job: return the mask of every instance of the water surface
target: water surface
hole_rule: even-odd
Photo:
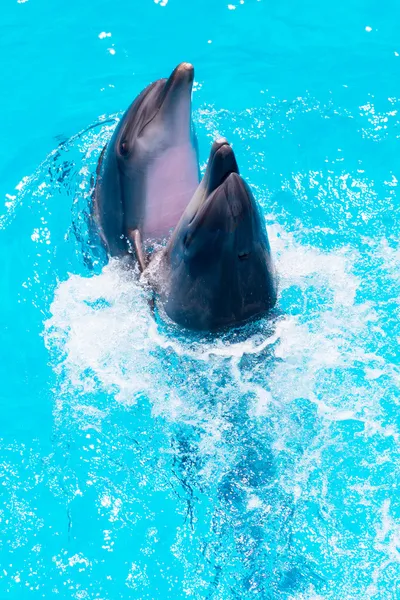
[[[381,7],[353,0],[337,7],[315,3],[274,5],[263,0],[231,4],[207,1],[65,3],[30,0],[8,4],[3,13],[1,191],[4,201],[0,222],[2,290],[0,318],[3,337],[0,445],[0,596],[19,599],[58,596],[81,599],[202,599],[331,600],[397,599],[399,595],[399,328],[399,63],[398,6],[392,1]],[[213,137],[224,134],[233,145],[241,170],[263,208],[280,279],[279,309],[275,317],[216,337],[188,334],[150,313],[145,292],[124,269],[91,246],[87,223],[91,179],[99,155],[124,109],[149,81],[168,74],[182,59],[196,64],[194,112],[203,169]]]

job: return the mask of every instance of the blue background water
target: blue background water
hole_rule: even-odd
[[[10,1],[2,7],[0,192],[4,202],[0,218],[1,277],[0,322],[2,337],[0,412],[0,598],[126,599],[396,599],[400,597],[399,404],[399,142],[400,8],[395,1],[327,3],[205,0],[64,2]],[[113,263],[102,269],[102,257],[88,253],[86,217],[91,177],[99,154],[121,112],[150,80],[167,75],[182,59],[196,64],[194,110],[203,167],[214,135],[223,134],[233,143],[243,175],[248,179],[267,216],[269,236],[280,275],[279,317],[218,338],[197,339],[151,318],[143,291]]]

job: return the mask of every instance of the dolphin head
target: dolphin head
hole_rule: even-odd
[[[177,226],[166,248],[163,262],[167,275],[164,279],[162,298],[165,310],[172,320],[191,329],[212,331],[227,326],[237,324],[262,315],[276,303],[276,281],[265,224],[251,190],[240,175],[233,150],[224,138],[213,143],[205,176]]]
[[[148,86],[131,105],[124,116],[114,141],[114,150],[121,164],[122,168],[126,170],[129,165],[136,157],[138,153],[145,154],[147,150],[154,154],[156,147],[168,146],[172,139],[174,144],[190,140],[193,135],[191,117],[191,97],[194,78],[194,67],[188,63],[182,63],[177,66],[168,79],[161,79]]]

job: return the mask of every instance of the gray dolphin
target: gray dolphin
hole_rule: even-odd
[[[144,276],[156,290],[168,316],[178,324],[193,330],[211,331],[238,324],[263,315],[275,305],[277,297],[277,282],[264,220],[250,189],[240,175],[234,153],[226,139],[220,139],[213,144],[205,175],[193,198],[183,214],[166,248],[156,255]]]
[[[149,241],[162,241],[176,225],[199,184],[198,147],[191,116],[191,97],[194,74],[194,67],[187,63],[180,63],[168,79],[161,79],[148,86],[134,101],[122,117],[110,141],[103,150],[98,163],[96,184],[94,194],[93,213],[102,239],[110,255],[117,256],[124,255],[133,247],[142,270],[146,266],[142,245]]]

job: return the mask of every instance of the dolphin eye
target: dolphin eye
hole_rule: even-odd
[[[249,255],[250,254],[246,252],[242,252],[238,254],[238,257],[240,261],[242,261],[248,259]]]
[[[120,153],[122,156],[126,156],[129,152],[128,144],[126,141],[122,141],[120,145]]]

